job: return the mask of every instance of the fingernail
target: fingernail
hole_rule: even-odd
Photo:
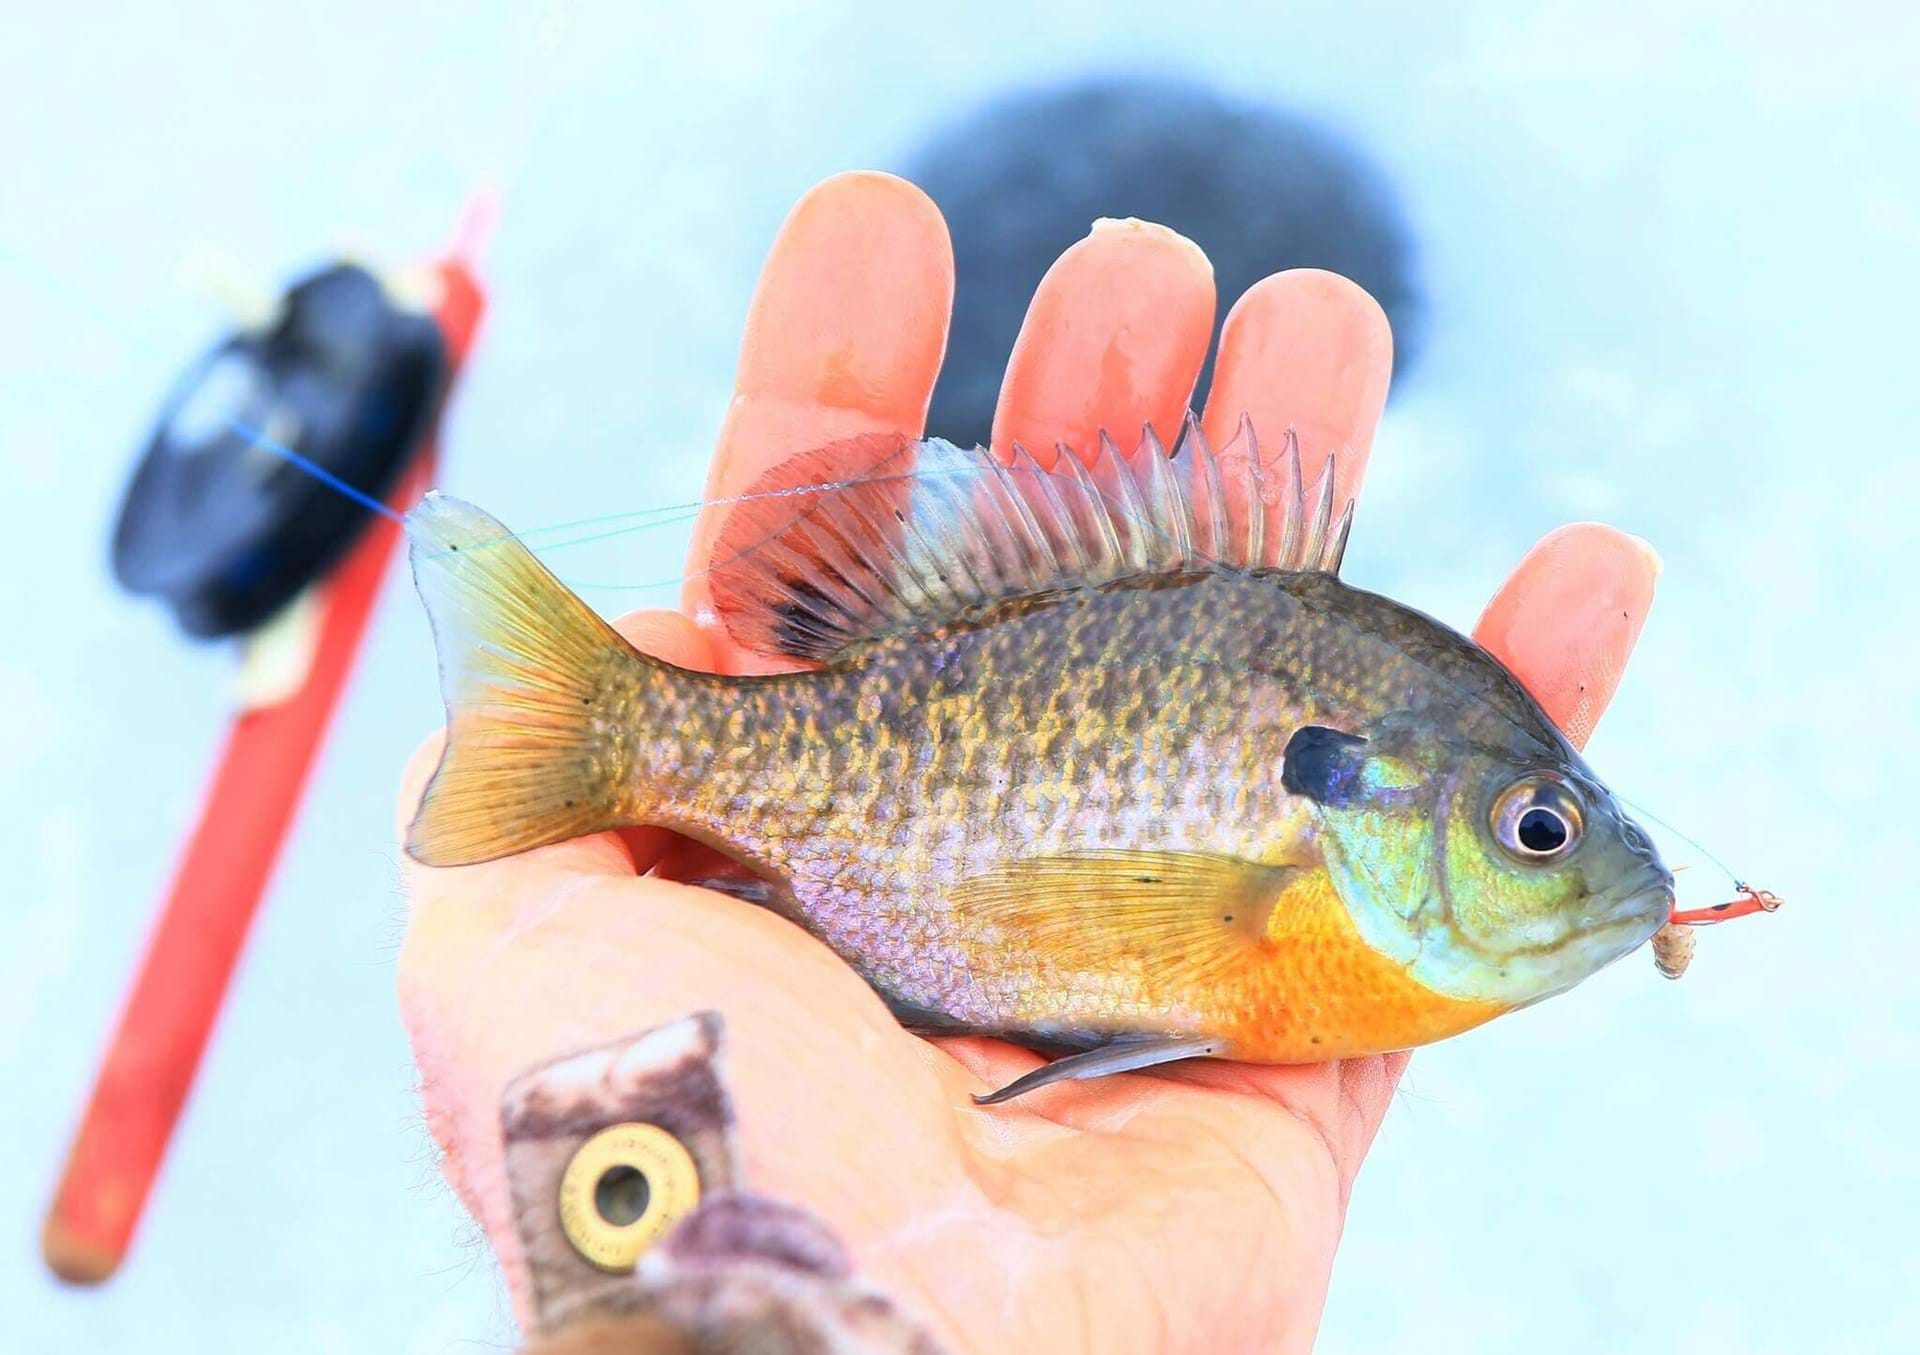
[[[1646,539],[1631,533],[1623,533],[1631,544],[1635,547],[1647,562],[1654,576],[1658,579],[1664,568],[1664,563],[1657,549]]]
[[[1204,266],[1210,276],[1212,272],[1212,263],[1205,253],[1193,240],[1162,224],[1133,217],[1120,218],[1102,217],[1093,222],[1088,238],[1105,236],[1132,235],[1161,239],[1185,248]]]

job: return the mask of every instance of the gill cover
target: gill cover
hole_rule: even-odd
[[[1328,874],[1364,940],[1430,990],[1453,998],[1521,1005],[1564,990],[1645,941],[1664,915],[1666,873],[1637,830],[1630,832],[1606,790],[1570,747],[1547,755],[1526,740],[1524,749],[1504,749],[1453,733],[1412,712],[1400,711],[1368,724],[1364,736],[1308,725],[1289,742],[1282,780],[1290,792],[1312,799]],[[1533,856],[1502,844],[1493,828],[1500,807],[1518,791],[1549,787],[1580,800],[1585,832],[1563,853]]]

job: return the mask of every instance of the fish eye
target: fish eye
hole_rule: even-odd
[[[1535,774],[1514,782],[1501,792],[1492,807],[1491,826],[1496,840],[1509,855],[1524,863],[1544,863],[1565,857],[1578,843],[1583,831],[1583,814],[1577,794],[1567,783],[1551,775]]]

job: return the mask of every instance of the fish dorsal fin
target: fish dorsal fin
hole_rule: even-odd
[[[1289,429],[1276,456],[1265,459],[1250,422],[1244,419],[1233,441],[1216,453],[1191,415],[1171,456],[1149,426],[1130,456],[1103,434],[1091,460],[1062,444],[1050,468],[1017,443],[1005,462],[986,449],[963,449],[943,440],[871,434],[802,454],[773,469],[733,505],[721,529],[709,573],[716,608],[737,640],[757,649],[821,661],[862,640],[952,621],[976,607],[1059,589],[1203,569],[1337,572],[1351,519],[1351,503],[1336,505],[1335,459],[1330,454],[1311,488],[1302,484],[1298,442]]]

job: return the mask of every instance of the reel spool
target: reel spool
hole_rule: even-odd
[[[375,275],[356,265],[338,263],[313,273],[290,288],[270,329],[229,335],[187,371],[168,398],[120,505],[112,552],[113,573],[129,591],[164,599],[189,635],[212,638],[253,631],[330,571],[364,530],[372,511],[260,444],[263,439],[288,448],[368,497],[386,499],[429,431],[450,373],[447,343],[432,314],[396,307]]]

